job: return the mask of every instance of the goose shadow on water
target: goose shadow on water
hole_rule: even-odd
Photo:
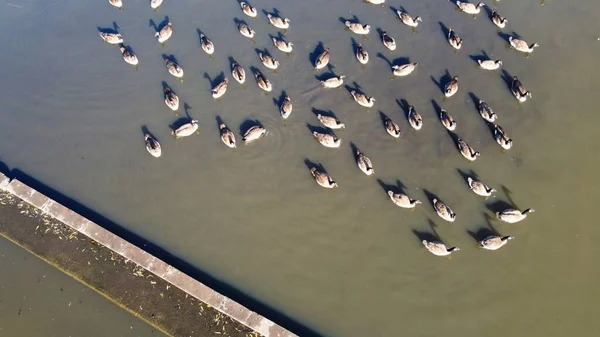
[[[456,148],[458,149],[459,139],[460,139],[458,135],[454,132],[446,129],[447,133],[453,142]]]
[[[406,99],[396,99],[396,102],[399,107],[403,110],[404,116],[407,120],[408,118],[408,114],[410,106],[411,106]]]
[[[480,98],[473,93],[474,92],[469,92],[468,94],[472,101],[474,105],[476,113],[479,115],[479,106]]]
[[[511,34],[500,31],[496,34],[507,43],[507,48],[510,48],[510,42],[509,38],[511,37],[519,39],[521,39],[521,36],[517,33],[513,31]]]
[[[517,209],[521,209],[522,208],[518,208],[517,204],[514,200],[512,196],[513,196],[513,192],[506,186],[505,185],[501,185],[501,188],[506,197],[510,203],[511,204]]]
[[[274,98],[272,99],[275,106],[279,108],[282,104],[284,102],[286,95],[287,97],[287,93],[284,89],[278,98]]]
[[[389,199],[388,192],[389,191],[391,191],[395,193],[405,193],[404,191],[408,188],[398,179],[396,179],[396,184],[394,185],[385,183],[382,179],[377,179],[377,181],[384,191],[387,198],[388,197]]]
[[[192,120],[191,114],[188,112],[193,109],[192,108],[187,102],[184,102],[184,112],[186,116],[189,120]]]
[[[218,75],[211,79],[210,75],[206,72],[204,73],[203,77],[207,79],[209,82],[212,90],[212,88],[213,88],[220,83],[225,79],[225,75],[223,71],[221,71]]]
[[[335,136],[336,135],[332,131],[325,127],[321,126],[316,126],[309,123],[306,123],[306,126],[309,131],[310,131],[311,135],[315,132],[326,134],[330,134]]]
[[[442,110],[442,107],[438,104],[436,100],[432,99],[431,98],[432,107],[433,105],[433,110],[435,114],[435,116],[439,121],[440,117],[440,114]]]
[[[313,168],[317,168],[320,171],[327,173],[327,172],[322,163],[319,163],[313,162],[310,160],[306,158],[304,160],[304,164],[305,164],[309,171]]]
[[[481,50],[481,54],[471,55],[469,55],[470,59],[474,61],[475,62],[487,60],[491,59],[489,55],[483,50]]]
[[[513,77],[507,70],[503,69],[501,71],[501,76],[505,83],[508,89],[512,92],[512,87]]]
[[[215,118],[217,125],[217,130],[220,130],[220,126],[221,124],[225,124],[222,119],[220,115],[216,115]]]
[[[354,159],[355,162],[359,161],[358,160],[358,153],[359,149],[355,143],[354,142],[350,142],[350,147],[352,151],[352,155]]]
[[[158,140],[158,139],[153,133],[149,131],[148,127],[146,125],[142,125],[141,128],[141,130],[144,135],[148,134],[149,135],[153,138]]]
[[[444,39],[446,40],[448,39],[448,35],[450,31],[450,28],[446,26],[443,22],[439,21],[438,22],[438,23],[440,27],[441,31],[443,34]]]
[[[502,236],[495,227],[491,224],[491,218],[488,213],[484,213],[484,217],[486,220],[486,226],[481,226],[474,230],[467,230],[466,232],[478,243],[486,238],[490,236]]]
[[[255,126],[259,126],[264,127],[260,121],[255,119],[246,119],[245,121],[240,124],[239,131],[242,136],[252,127]]]
[[[384,55],[383,53],[379,52],[376,55],[377,57],[382,59],[383,60],[388,64],[390,68],[395,65],[404,65],[410,63],[410,59],[407,57],[401,57],[395,58],[391,60]]]
[[[229,56],[228,59],[228,60],[230,64],[230,69],[233,69],[234,64],[239,64],[234,58],[233,56]]]
[[[164,60],[168,60],[177,64],[177,65],[181,65],[177,58],[172,54],[162,54],[163,61]]]
[[[155,31],[158,32],[167,25],[170,21],[168,16],[165,16],[164,20],[162,21],[157,25],[153,19],[150,19],[149,22],[149,26],[153,28],[154,28]]]
[[[314,50],[310,53],[309,54],[309,61],[312,67],[314,67],[316,63],[316,60],[325,49],[324,45],[322,41],[319,41],[317,45]]]
[[[347,19],[349,18],[339,17],[339,21],[345,25],[346,21],[348,21],[352,23],[358,23],[360,22],[359,18],[355,15],[352,16],[354,17]]]
[[[518,209],[516,206],[506,201],[502,200],[494,200],[486,203],[486,208],[492,212],[494,215],[497,211],[498,212],[502,211],[506,209]]]
[[[427,189],[423,189],[423,191],[427,199],[434,212],[436,212],[435,208],[433,206],[433,200],[436,199],[445,203],[443,199],[442,199],[438,196]]]
[[[277,8],[273,7],[271,11],[272,12],[270,12],[265,9],[262,10],[262,11],[267,18],[268,13],[274,16],[280,16],[281,13]]]
[[[317,79],[319,81],[324,81],[331,78],[336,77],[338,77],[338,75],[330,69],[330,71],[328,72],[317,74],[315,75],[315,79]]]
[[[312,112],[315,116],[319,115],[331,117],[338,119],[337,118],[333,111],[329,110],[322,110],[314,108],[312,108]]]
[[[383,112],[380,110],[378,111],[379,113],[382,125],[384,129],[385,131],[386,129],[386,120],[393,120]]]
[[[448,70],[449,69],[445,69],[445,74],[440,77],[439,82],[435,77],[431,76],[431,79],[433,82],[439,89],[442,93],[444,93],[446,84],[452,80],[452,77]]]
[[[422,242],[424,240],[431,242],[439,242],[443,243],[443,242],[436,229],[438,226],[434,221],[428,218],[427,220],[428,226],[429,226],[431,231],[421,231],[414,229],[412,231],[415,236],[419,239],[419,242]]]
[[[476,180],[479,180],[479,178],[477,174],[472,170],[467,171],[469,172],[463,171],[462,169],[456,168],[457,172],[462,178],[467,185],[468,183],[468,178],[472,178]]]
[[[113,20],[112,27],[113,28],[108,28],[97,26],[97,30],[101,33],[111,33],[115,34],[119,33],[120,26],[119,28],[118,24],[114,21]]]
[[[196,28],[197,33],[200,46],[202,46],[202,40],[201,36],[204,34],[208,39],[208,35],[204,33],[198,28]]]
[[[362,92],[361,87],[356,81],[353,81],[352,84],[352,86],[348,85],[344,85],[345,89],[347,90],[350,95],[352,91],[356,91],[357,92],[365,94]]]
[[[99,224],[105,229],[137,247],[143,247],[143,250],[211,288],[217,292],[260,314],[285,327],[299,336],[322,337],[322,335],[285,314],[277,309],[258,300],[252,296],[213,276],[209,273],[188,262],[183,258],[168,251],[156,243],[128,229],[109,218],[101,214],[77,200],[54,189],[46,183],[31,176],[17,168],[11,169],[4,163],[0,161],[0,171],[10,178],[17,179],[27,185],[94,223]]]
[[[271,43],[273,39],[275,39],[287,42],[285,38],[285,35],[281,32],[277,32],[277,34],[276,35],[270,34],[268,34],[270,42],[271,40]]]

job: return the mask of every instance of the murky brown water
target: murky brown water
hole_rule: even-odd
[[[594,224],[598,157],[596,100],[600,38],[596,17],[600,7],[598,1],[549,1],[542,7],[538,1],[498,2],[498,11],[510,20],[505,33],[515,32],[540,46],[529,59],[511,49],[483,12],[476,21],[442,0],[402,1],[406,10],[424,18],[416,34],[400,23],[388,7],[369,6],[359,1],[254,1],[254,6],[271,10],[273,5],[293,22],[287,38],[296,44],[290,58],[274,49],[267,34],[277,34],[261,13],[256,21],[244,17],[234,1],[167,1],[159,13],[152,12],[144,1],[131,1],[123,13],[100,1],[13,1],[0,14],[3,54],[0,124],[0,156],[11,167],[18,167],[203,270],[327,336],[430,336],[437,333],[452,336],[527,334],[531,336],[583,335],[599,328],[594,299],[600,296],[595,285],[600,269],[593,259],[600,230]],[[356,106],[346,90],[321,90],[308,58],[320,41],[331,50],[336,72],[378,99],[372,113]],[[521,224],[493,224],[496,231],[516,238],[498,252],[480,251],[469,232],[488,226],[485,216],[501,201],[513,202],[519,208],[533,207],[537,211]],[[209,80],[228,72],[230,55],[247,69],[258,66],[274,84],[274,93],[265,96],[250,78],[244,89],[232,81],[229,91],[218,104],[211,98]],[[440,221],[427,203],[409,213],[393,205],[376,179],[388,184],[402,183],[411,196],[426,201],[425,189],[445,200],[458,215],[455,224]],[[200,121],[201,134],[175,142],[168,127],[177,119],[162,103],[161,81],[167,81],[190,107],[189,114]],[[246,119],[258,119],[269,131],[268,137],[232,152],[221,144],[215,122],[217,114],[236,132]],[[336,133],[344,140],[341,149],[327,149],[313,141],[306,124],[318,125],[312,109],[333,111],[348,127]],[[480,71],[471,57],[484,54],[503,60],[507,74],[519,76],[534,98],[518,107],[499,71]],[[437,119],[432,101],[447,109],[458,121],[457,133],[483,154],[473,164],[462,158]],[[470,92],[489,103],[516,145],[504,154],[475,110]],[[139,72],[123,62],[117,49],[102,43],[96,32],[97,26],[110,28],[114,20],[141,61]],[[366,42],[345,30],[339,18],[353,17],[385,30],[397,40],[398,48],[393,54],[384,49],[374,31]],[[443,241],[461,248],[451,259],[437,258],[425,251],[413,231],[431,232],[430,221]],[[500,193],[486,202],[469,191],[457,170],[474,173]],[[314,184],[304,160],[323,164],[341,186],[332,192]],[[389,81],[389,64],[376,56],[379,51],[391,61],[407,58],[420,66],[410,77]],[[148,19],[160,22],[167,14],[176,31],[163,50],[155,40]],[[144,151],[141,127],[145,124],[162,142],[164,156],[157,161]],[[351,141],[373,159],[376,175],[368,178],[356,168],[350,148]],[[425,127],[419,132],[411,131],[397,100],[405,99],[423,115]],[[447,72],[460,77],[460,93],[444,102],[436,83]],[[183,85],[168,74],[160,58],[161,53],[175,54],[186,72]],[[283,123],[273,102],[283,89],[293,98],[294,113]],[[261,66],[253,48],[267,48],[282,64],[277,75]],[[406,134],[396,142],[383,131],[379,110],[397,121]],[[457,54],[449,47],[439,22],[456,30],[466,42]],[[237,32],[232,18],[245,19],[258,32],[254,46]],[[354,58],[351,40],[354,36],[371,53],[371,62],[363,69]],[[217,49],[213,62],[200,49],[196,29],[200,29],[214,41]]]

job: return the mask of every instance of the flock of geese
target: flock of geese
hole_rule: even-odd
[[[513,146],[513,141],[499,125],[494,124],[497,116],[487,103],[480,99],[478,106],[480,116],[492,126],[495,140],[503,149],[508,150]],[[123,37],[117,31],[100,31],[101,38],[108,44],[119,45],[124,61],[137,67],[139,62],[137,57],[124,43]],[[509,223],[516,223],[524,220],[533,209],[518,210],[510,208],[496,213],[497,219]],[[439,240],[422,240],[423,245],[433,254],[439,256],[447,256],[460,248],[447,246]],[[389,190],[388,195],[394,204],[403,208],[413,208],[422,203],[405,194]],[[489,250],[498,250],[514,237],[493,235],[480,240],[480,247]],[[324,188],[334,188],[338,185],[327,172],[318,167],[312,167],[310,171],[316,182]],[[313,135],[318,142],[327,148],[340,148],[341,140],[332,133],[314,131]],[[450,207],[434,197],[431,204],[440,218],[453,223],[457,217]],[[175,138],[188,137],[197,132],[199,127],[197,120],[192,119],[171,131]],[[524,102],[533,96],[515,75],[510,86],[511,92],[519,102]],[[496,190],[469,176],[467,182],[469,187],[475,194],[485,197],[491,196]],[[530,44],[520,38],[509,36],[508,41],[513,49],[528,55],[538,47],[537,43]],[[368,176],[374,173],[372,161],[357,148],[355,155],[358,168]],[[476,160],[481,154],[457,136],[456,144],[460,153],[470,161]],[[220,123],[219,128],[222,141],[228,148],[236,148],[237,144],[235,135],[224,123]],[[266,134],[266,129],[260,125],[253,125],[243,135],[242,142],[251,142],[259,139]],[[376,99],[356,90],[351,90],[351,96],[361,107],[370,108],[376,103]],[[457,8],[467,14],[477,16],[485,4],[455,1]],[[157,29],[155,36],[159,43],[164,44],[173,34],[173,26],[170,20]],[[147,151],[154,157],[161,157],[161,144],[148,133],[144,134]],[[174,111],[179,110],[179,98],[169,86],[164,86],[164,99],[167,106]],[[419,63],[409,63],[401,65],[393,65],[391,69],[394,76],[402,77],[410,75],[417,67]],[[421,18],[397,9],[396,13],[401,22],[414,29],[422,22]],[[357,22],[345,21],[345,27],[355,34],[365,36],[369,34],[371,29],[370,25]],[[290,19],[269,13],[266,18],[273,27],[286,31],[290,26]],[[418,131],[423,125],[423,119],[413,106],[407,108],[407,118],[411,127]],[[331,54],[330,49],[326,48],[314,59],[314,67],[317,72],[329,65]],[[183,81],[184,71],[176,61],[168,57],[164,57],[165,64],[170,74]],[[336,118],[319,114],[317,118],[323,125],[332,130],[344,128],[345,124]],[[448,131],[456,130],[457,123],[447,111],[440,109],[439,117],[441,123]],[[454,77],[444,84],[443,92],[445,97],[451,97],[459,91],[459,77]],[[257,85],[266,92],[272,92],[272,83],[258,70],[253,72]],[[279,106],[281,117],[286,120],[292,114],[292,100],[286,94]],[[246,79],[246,72],[242,66],[233,61],[231,67],[232,77],[242,85]],[[240,34],[254,42],[255,31],[244,21],[235,20]],[[292,53],[293,43],[280,38],[272,37],[273,46],[284,53]],[[266,68],[274,70],[279,67],[279,63],[273,56],[258,52],[259,60]],[[345,75],[333,76],[320,82],[324,88],[339,88],[344,82]],[[218,99],[226,93],[230,81],[226,78],[212,88],[211,93],[214,99]],[[463,41],[455,30],[448,29],[447,40],[451,47],[458,50],[462,47]],[[402,134],[397,123],[386,117],[384,123],[387,133],[396,139]],[[480,69],[492,71],[502,67],[502,60],[477,60]],[[201,45],[204,52],[212,57],[216,46],[206,35],[200,34]],[[396,42],[387,32],[381,31],[380,37],[382,44],[391,51],[396,50]],[[354,54],[362,65],[369,63],[369,53],[358,43]],[[490,16],[491,21],[501,30],[509,22],[494,9]],[[243,13],[252,18],[256,18],[258,14],[257,8],[242,0],[240,6]],[[158,10],[164,0],[150,0],[151,9]],[[363,0],[365,3],[384,6],[385,0]],[[123,0],[109,0],[110,4],[122,10]]]

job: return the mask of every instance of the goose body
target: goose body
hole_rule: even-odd
[[[202,33],[200,36],[201,40],[201,44],[202,48],[207,54],[212,55],[214,52],[214,45],[212,41],[206,37],[206,35]]]
[[[425,246],[428,251],[437,256],[447,256],[451,254],[452,252],[461,250],[457,247],[451,247],[449,248],[444,244],[440,242],[422,240],[423,245]]]
[[[521,211],[513,209],[507,209],[496,213],[496,217],[500,220],[509,223],[516,223],[521,221],[525,219],[526,218],[528,213],[536,212],[533,209],[529,208],[522,211]]]
[[[321,82],[322,86],[326,87],[327,88],[336,88],[340,87],[343,83],[343,79],[345,78],[345,75],[342,75],[338,76],[334,76]]]
[[[392,67],[393,75],[396,76],[401,77],[406,76],[410,74],[417,68],[418,64],[418,63],[414,62],[416,63],[410,63],[402,65],[393,65]]]
[[[391,51],[397,50],[396,49],[396,44],[395,40],[391,36],[387,34],[388,33],[384,31],[381,33],[381,37],[383,45]]]
[[[483,248],[487,250],[496,250],[504,246],[504,245],[509,242],[507,241],[513,239],[513,237],[509,235],[510,236],[489,236],[484,239],[485,240],[480,241],[480,246]]]
[[[220,135],[221,139],[226,146],[230,148],[236,148],[236,143],[235,134],[228,128],[226,124],[222,123],[220,123],[219,127]]]
[[[246,24],[242,22],[238,22],[237,24],[239,32],[245,37],[250,38],[248,39],[253,39],[255,35],[255,31],[249,26]]]
[[[266,129],[263,127],[259,125],[255,125],[251,127],[245,132],[245,133],[242,140],[247,143],[256,140],[260,138],[264,135],[266,134]]]
[[[494,137],[496,141],[503,149],[508,150],[512,147],[513,143],[513,141],[506,133],[501,126],[497,125],[494,125]]]
[[[259,58],[264,66],[270,69],[277,69],[279,66],[279,62],[273,57],[269,55],[259,52],[258,54]]]
[[[267,17],[271,25],[272,25],[277,28],[282,29],[288,29],[290,25],[290,19],[288,18],[282,18],[282,17],[270,14],[267,14]]]
[[[165,64],[170,74],[178,78],[182,78],[184,75],[183,68],[182,70],[181,66],[174,61],[168,58],[164,58],[165,62]]]
[[[423,125],[423,121],[422,116],[418,113],[414,107],[415,106],[410,106],[409,108],[408,115],[408,119],[409,123],[413,129],[417,130],[421,129]]]
[[[441,108],[440,115],[440,120],[442,124],[447,130],[451,131],[455,130],[457,125],[456,122],[453,117],[449,114],[448,114],[446,110],[442,109]]]
[[[449,222],[454,222],[456,217],[456,214],[452,211],[450,207],[449,207],[441,201],[435,198],[433,200],[433,206],[436,212],[440,218]]]
[[[375,102],[375,98],[371,97],[368,97],[364,94],[353,90],[352,89],[351,94],[356,102],[360,105],[368,108],[373,107]]]
[[[470,188],[475,194],[486,197],[491,196],[492,193],[496,192],[496,190],[492,188],[489,187],[482,182],[474,179],[468,176],[467,181]]]
[[[225,77],[222,81],[213,88],[212,87],[211,93],[213,97],[213,98],[217,99],[221,97],[226,93],[228,87],[229,79]]]
[[[276,38],[272,38],[273,43],[276,48],[285,53],[291,53],[293,48],[292,49],[293,43],[291,42],[287,42],[281,39]]]
[[[238,83],[242,84],[244,83],[246,78],[246,74],[244,68],[236,62],[235,61],[232,65],[232,76]]]
[[[358,61],[362,64],[367,64],[369,60],[369,55],[366,49],[365,50],[359,42],[356,47],[356,50],[355,55]]]
[[[322,133],[315,131],[314,130],[313,135],[321,145],[322,145],[329,148],[339,148],[341,144],[341,139],[340,139],[333,135],[328,133]]]
[[[120,44],[124,42],[122,35],[119,33],[103,32],[99,32],[99,34],[103,40],[107,43],[112,44]]]
[[[109,3],[113,6],[117,8],[121,9],[123,8],[123,4],[122,0],[109,0]]]
[[[286,95],[283,100],[283,101],[280,106],[280,113],[283,119],[287,119],[291,115],[293,108],[293,107],[290,96]]]
[[[418,200],[413,199],[403,193],[394,193],[391,189],[388,193],[388,194],[392,202],[398,206],[404,208],[414,208],[417,204],[421,204],[422,203]]]
[[[417,27],[420,21],[421,23],[423,19],[419,16],[414,17],[414,18],[409,14],[408,13],[397,10],[396,12],[400,20],[406,25],[412,27]]]
[[[334,117],[317,114],[317,119],[325,126],[331,129],[340,129],[345,128],[345,124],[339,120]]]
[[[356,34],[361,35],[365,35],[369,34],[371,26],[367,24],[364,25],[359,23],[353,23],[349,21],[345,22],[346,27]]]
[[[166,105],[173,111],[177,111],[179,107],[179,99],[175,92],[168,86],[165,86],[164,90],[163,88],[164,94],[164,100]]]
[[[365,2],[376,5],[381,5],[383,6],[385,2],[385,0],[364,0]]]
[[[470,145],[460,138],[458,138],[457,141],[457,146],[460,152],[463,156],[464,157],[470,161],[474,161],[475,160],[480,156],[479,152],[474,150]]]
[[[444,96],[449,98],[456,94],[458,90],[459,86],[458,85],[458,78],[459,77],[455,76],[445,85],[444,90]]]
[[[162,27],[159,31],[155,33],[155,37],[156,37],[159,43],[163,43],[167,41],[172,35],[173,33],[173,29],[172,24],[170,21]]]
[[[448,34],[448,41],[451,46],[457,50],[459,50],[462,46],[463,40],[458,35],[451,27]]]
[[[328,65],[330,60],[330,49],[326,47],[316,59],[315,62],[315,70],[319,70],[322,69]]]
[[[177,139],[178,138],[187,137],[192,135],[197,132],[198,128],[199,128],[198,121],[196,120],[192,120],[188,123],[186,123],[182,125],[176,129],[172,131],[172,135]]]
[[[493,10],[491,18],[492,22],[499,28],[501,29],[505,28],[506,25],[508,21],[507,19],[498,14],[496,10]]]
[[[266,92],[271,92],[272,90],[272,85],[270,81],[260,73],[256,72],[254,75],[258,86],[263,90]]]
[[[124,61],[129,64],[134,65],[138,65],[139,61],[136,55],[125,46],[126,45],[121,44],[120,46],[120,50],[122,54]]]
[[[478,110],[482,118],[491,123],[493,123],[497,118],[497,116],[491,108],[485,101],[481,100],[480,99],[478,106]]]
[[[536,42],[530,45],[525,41],[521,39],[515,38],[514,39],[511,35],[509,38],[509,42],[511,46],[511,47],[520,52],[527,53],[532,53],[534,49],[535,48],[539,46]]]
[[[156,10],[162,5],[163,1],[164,0],[150,0],[150,5],[152,9]]]
[[[317,183],[321,186],[325,188],[331,188],[338,187],[338,184],[325,172],[314,167],[310,170],[314,178]]]
[[[481,9],[481,7],[485,6],[485,4],[481,2],[480,3],[476,5],[472,3],[466,2],[456,1],[456,5],[457,5],[459,9],[468,14],[476,14],[480,13]]]
[[[240,2],[241,10],[242,8],[243,13],[250,17],[256,17],[258,13],[256,8],[245,2]]]
[[[500,60],[479,60],[477,61],[481,69],[488,70],[496,70],[500,68],[502,66],[503,62]]]
[[[371,161],[369,157],[368,157],[358,149],[356,149],[356,157],[357,165],[361,171],[367,175],[372,175],[374,172],[373,166]]]
[[[401,134],[401,130],[398,124],[393,121],[393,120],[386,116],[384,120],[384,125],[386,129],[386,132],[391,136],[395,138],[399,138]]]
[[[152,156],[157,158],[161,156],[162,151],[161,150],[161,146],[159,142],[149,134],[145,134],[144,136],[145,140],[145,146],[147,150]]]
[[[527,99],[532,97],[531,93],[525,88],[520,80],[515,76],[511,84],[511,91],[516,99],[520,102],[525,102]]]

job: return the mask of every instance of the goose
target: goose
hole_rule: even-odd
[[[383,7],[385,3],[385,0],[364,0],[365,3],[368,3],[376,5],[381,5]]]
[[[449,114],[447,112],[445,109],[441,109],[439,117],[442,124],[447,130],[452,131],[456,129],[457,124],[453,117]]]
[[[246,75],[244,68],[236,62],[234,61],[232,65],[232,76],[235,80],[241,84],[245,83]]]
[[[359,42],[356,47],[356,50],[355,55],[357,59],[360,63],[364,65],[368,63],[369,59],[369,55],[367,51],[362,46]]]
[[[472,3],[466,2],[456,1],[456,5],[457,5],[459,9],[468,14],[476,14],[480,13],[482,7],[486,5],[482,2],[476,5]]]
[[[212,55],[214,52],[214,46],[213,42],[209,39],[207,38],[205,34],[201,33],[200,36],[202,49],[209,55]]]
[[[512,48],[513,48],[518,51],[529,54],[533,52],[534,48],[539,47],[539,43],[534,43],[530,45],[525,41],[521,39],[515,38],[514,39],[511,35],[509,38],[509,42]]]
[[[454,76],[445,86],[444,89],[444,93],[445,97],[449,98],[456,94],[458,90],[458,76]]]
[[[99,32],[99,34],[103,40],[107,43],[112,44],[120,44],[124,41],[122,36],[120,33],[104,32]]]
[[[474,161],[475,160],[480,156],[480,152],[474,150],[470,145],[460,138],[457,138],[457,146],[460,152],[463,156],[464,157],[470,161]]]
[[[314,130],[313,135],[317,140],[319,143],[326,147],[331,148],[339,148],[341,144],[341,139],[338,138],[334,135],[327,133],[322,133],[315,131]]]
[[[211,91],[213,98],[217,99],[221,97],[226,93],[228,86],[229,80],[228,78],[224,78],[221,82],[214,87]]]
[[[236,148],[236,141],[234,133],[223,123],[220,123],[219,127],[221,140],[222,140],[225,145],[230,148]]]
[[[289,27],[290,19],[288,18],[282,18],[282,17],[270,14],[267,14],[267,17],[271,25],[272,25],[277,28],[287,30]]]
[[[289,95],[285,95],[283,101],[280,106],[280,113],[283,119],[287,119],[291,115],[293,107],[292,104],[291,99]]]
[[[139,61],[136,55],[131,51],[123,44],[120,45],[120,50],[122,54],[124,61],[129,64],[134,65],[138,65]]]
[[[421,23],[423,19],[419,16],[414,17],[414,18],[409,14],[400,10],[397,10],[396,13],[401,21],[406,25],[412,27],[417,27],[420,21]]]
[[[162,44],[163,43],[167,41],[172,35],[173,33],[172,22],[169,21],[168,23],[163,26],[160,30],[155,33],[155,37],[157,38],[158,42]]]
[[[502,211],[496,213],[496,217],[500,220],[509,223],[516,223],[521,221],[525,219],[526,218],[528,213],[532,213],[536,211],[530,208],[529,208],[522,211],[521,211],[513,209],[506,209]]]
[[[249,38],[249,39],[253,40],[254,36],[255,36],[255,32],[251,27],[246,24],[242,22],[238,22],[237,24],[239,32],[245,37]]]
[[[325,172],[316,168],[317,167],[314,167],[310,169],[310,170],[316,182],[321,186],[325,188],[331,188],[338,187],[338,184]]]
[[[458,35],[451,27],[449,30],[448,37],[448,41],[451,46],[457,50],[459,50],[462,46],[463,40]]]
[[[386,116],[384,120],[384,123],[387,133],[391,136],[395,138],[399,138],[401,135],[401,130],[398,124],[393,121],[393,120]]]
[[[477,60],[478,63],[481,69],[488,70],[496,70],[500,68],[503,64],[504,63],[500,60]]]
[[[179,99],[175,92],[167,85],[166,84],[163,90],[164,92],[164,100],[166,105],[173,111],[177,111],[179,107]]]
[[[476,194],[481,196],[488,197],[493,193],[497,191],[494,189],[489,187],[482,182],[477,180],[474,180],[472,177],[468,177],[467,180],[469,186],[472,191]]]
[[[480,100],[478,104],[478,111],[483,119],[491,123],[493,123],[497,118],[497,116],[491,108],[485,101],[481,100]]]
[[[393,65],[392,67],[393,75],[396,76],[401,77],[406,76],[410,74],[415,70],[418,65],[418,63],[414,62],[415,63],[410,63],[402,65]]]
[[[334,117],[322,115],[323,114],[317,114],[317,119],[325,126],[331,129],[340,129],[345,128],[345,124],[339,120]]]
[[[315,60],[315,70],[319,70],[322,69],[328,65],[330,60],[330,50],[329,48],[325,48],[321,53]]]
[[[501,29],[505,28],[506,24],[508,21],[507,19],[498,14],[496,10],[494,9],[492,13],[491,19],[494,24]]]
[[[144,136],[146,149],[152,156],[157,158],[160,157],[162,152],[160,143],[153,137],[149,134],[146,133]]]
[[[510,240],[514,238],[514,237],[509,235],[507,236],[489,236],[484,239],[485,240],[480,241],[480,244],[481,248],[488,250],[496,250],[502,247]]]
[[[351,94],[356,102],[360,105],[368,108],[373,107],[375,102],[375,98],[371,97],[367,97],[365,94],[357,92],[358,91],[352,89]]]
[[[271,92],[272,90],[272,85],[270,81],[259,72],[255,72],[254,74],[257,84],[260,88],[266,92]]]
[[[259,125],[255,125],[251,127],[244,133],[242,140],[246,143],[248,143],[256,140],[260,138],[264,135],[266,134],[266,129],[263,127]]]
[[[374,172],[373,166],[371,161],[369,157],[368,157],[357,148],[356,151],[356,157],[357,165],[362,172],[369,176],[373,174]]]
[[[164,0],[150,0],[150,5],[153,10],[158,11],[158,8],[162,5],[163,1]]]
[[[163,57],[167,68],[170,74],[178,78],[183,78],[184,74],[183,70],[179,64],[167,57]]]
[[[421,116],[412,105],[410,107],[409,105],[408,115],[408,119],[409,123],[413,129],[418,130],[422,128],[423,124],[423,120]]]
[[[122,0],[109,0],[109,3],[113,6],[120,9],[121,10],[123,10],[123,5]]]
[[[498,125],[494,125],[494,137],[496,141],[503,149],[508,150],[512,147],[513,143],[513,141],[505,132],[502,127]]]
[[[267,68],[275,70],[279,67],[279,62],[273,57],[269,55],[259,52],[258,54],[259,58],[264,66]]]
[[[272,40],[275,47],[281,51],[285,53],[291,53],[293,44],[292,42],[287,42],[281,39],[275,38],[273,36]]]
[[[356,34],[361,35],[365,35],[369,34],[371,26],[367,24],[364,25],[359,23],[353,23],[349,21],[345,21],[345,23],[346,27]]]
[[[242,1],[240,4],[242,10],[244,14],[248,15],[247,16],[255,18],[256,17],[258,13],[256,8],[247,3]]]
[[[345,78],[345,75],[341,75],[339,76],[334,76],[325,80],[321,81],[322,86],[323,86],[327,88],[336,88],[340,87],[343,83],[343,79]]]
[[[395,193],[394,191],[390,190],[389,189],[388,194],[392,202],[398,206],[404,208],[414,208],[417,204],[421,204],[421,201],[414,199],[410,198],[410,197],[403,193]]]
[[[432,202],[435,210],[438,216],[444,220],[448,221],[449,222],[454,222],[456,217],[456,214],[452,211],[450,207],[449,207],[441,201],[436,198],[434,198]]]
[[[381,37],[383,45],[391,51],[397,50],[396,49],[396,44],[395,40],[384,31],[381,32]]]
[[[519,79],[515,76],[514,75],[511,85],[511,90],[515,98],[520,102],[525,102],[527,99],[532,97],[532,95],[523,85]]]
[[[422,240],[423,245],[425,246],[428,251],[437,256],[447,256],[451,254],[453,252],[461,250],[457,247],[451,247],[449,248],[444,244],[440,242]]]
[[[172,131],[172,134],[176,139],[185,137],[190,136],[197,132],[199,127],[198,122],[197,120],[191,120],[191,121],[182,125],[176,129]]]

